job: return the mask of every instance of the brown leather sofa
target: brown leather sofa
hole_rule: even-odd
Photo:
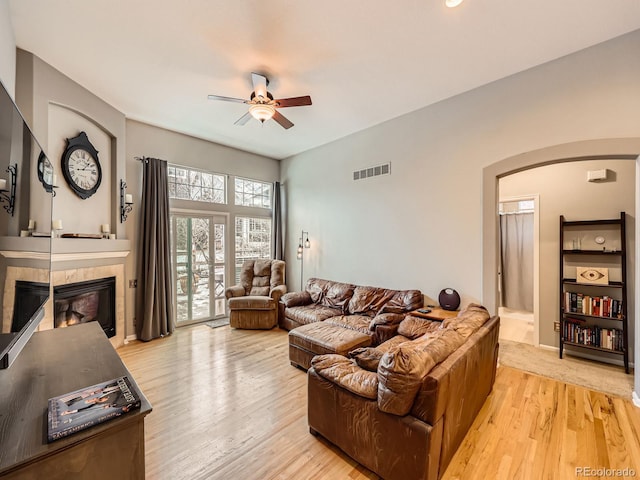
[[[307,283],[304,291],[288,293],[282,297],[280,302],[279,323],[281,327],[289,330],[289,358],[292,365],[307,370],[314,356],[320,354],[335,353],[343,355],[356,348],[380,344],[395,334],[399,323],[406,313],[423,305],[423,298],[420,290],[395,290],[366,286],[361,286],[314,278],[310,278]]]
[[[397,326],[407,312],[420,308],[423,304],[423,296],[419,290],[396,290],[367,286],[362,286],[315,278],[309,278],[302,292],[289,292],[281,297],[279,307],[279,327],[288,330],[307,324],[324,321],[367,333],[372,331],[379,326]],[[395,333],[394,329],[386,335],[391,336]]]
[[[436,479],[441,477],[491,390],[494,382],[497,364],[499,317],[490,317],[485,308],[478,305],[470,305],[456,317],[440,323],[408,316],[398,325],[397,335],[377,347],[356,349],[349,354],[351,358],[335,354],[315,356],[308,371],[308,419],[311,433],[321,435],[358,462],[387,480]]]

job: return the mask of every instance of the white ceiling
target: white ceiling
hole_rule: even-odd
[[[444,7],[444,0],[354,1],[332,0],[103,0],[9,0],[17,47],[29,50],[131,118],[277,159],[282,159],[514,73],[640,28],[640,0],[467,0],[455,10]],[[311,94],[313,106],[288,108],[280,111],[296,125],[287,131],[271,120],[263,125],[253,119],[243,127],[233,123],[247,111],[247,105],[207,100],[208,94],[247,98],[252,93],[250,71],[264,72],[271,80],[269,90],[278,98]]]

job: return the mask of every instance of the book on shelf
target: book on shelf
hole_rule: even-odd
[[[593,346],[614,351],[621,352],[624,350],[622,330],[613,328],[607,328],[591,325],[586,325],[583,320],[574,318],[567,318],[563,323],[563,340],[571,343],[589,346]]]
[[[593,316],[622,319],[622,301],[608,296],[594,297],[581,293],[569,292],[565,292],[564,305],[564,311],[567,313],[575,313]]]
[[[48,399],[48,428],[47,439],[51,442],[120,416],[125,413],[140,407],[141,403],[140,398],[127,376],[124,376]]]

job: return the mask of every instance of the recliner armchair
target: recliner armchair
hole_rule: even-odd
[[[250,260],[244,262],[241,272],[240,283],[226,289],[225,294],[228,301],[230,316],[230,324],[231,328],[252,329],[270,329],[278,324],[278,304],[281,296],[287,292],[285,281],[285,262],[281,260]]]

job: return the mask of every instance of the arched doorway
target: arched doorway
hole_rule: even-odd
[[[498,229],[497,216],[498,182],[499,178],[513,173],[548,164],[595,159],[627,159],[636,161],[636,213],[640,211],[640,183],[638,179],[640,168],[640,138],[590,140],[559,145],[533,151],[507,158],[483,168],[483,231],[482,236],[483,248],[483,271],[482,275],[483,304],[493,312],[497,311],[498,300],[497,277],[498,259]],[[640,407],[640,363],[640,297],[637,286],[640,285],[640,262],[636,261],[634,276],[636,288],[630,292],[634,299],[635,307],[634,317],[629,320],[634,326],[634,362],[635,366],[634,391],[634,402]],[[635,253],[636,259],[640,259],[640,222],[636,222],[636,239]]]

